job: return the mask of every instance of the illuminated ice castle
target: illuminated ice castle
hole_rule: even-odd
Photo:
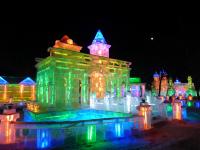
[[[82,47],[77,45],[72,39],[65,35],[61,40],[56,40],[54,46],[48,49],[50,56],[44,59],[38,60],[38,63],[36,64],[37,72],[37,102],[41,109],[45,110],[45,108],[49,109],[50,108],[59,109],[63,108],[68,109],[79,108],[90,105],[90,99],[94,98],[99,101],[100,101],[106,97],[108,98],[115,97],[117,102],[118,98],[125,97],[127,92],[129,83],[130,67],[131,63],[129,62],[116,59],[109,58],[109,49],[112,45],[107,44],[105,39],[99,29],[91,45],[89,46],[90,54],[80,53]]]

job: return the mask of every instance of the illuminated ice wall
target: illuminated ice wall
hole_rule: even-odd
[[[80,51],[82,47],[74,43],[68,36],[64,36],[61,40],[57,40],[52,48],[49,48],[50,56],[44,59],[40,59],[36,65],[37,71],[37,98],[38,102],[43,110],[50,107],[61,109],[62,108],[68,109],[75,108],[79,108],[83,106],[87,106],[91,103],[90,99],[94,98],[101,101],[103,99],[107,96],[112,97],[120,98],[126,95],[127,90],[129,81],[130,68],[129,67],[131,63],[129,62],[108,58],[109,54],[108,47],[103,36],[99,30],[93,42],[93,43],[89,48],[93,47],[96,43],[98,46],[94,49],[97,51],[101,51],[102,55],[95,53],[97,55],[93,55],[82,53]],[[105,46],[104,50],[101,46]],[[107,45],[107,50],[105,49]]]
[[[133,78],[129,78],[129,90],[130,92],[132,97],[144,97],[145,91],[145,83],[141,83],[141,79],[137,77],[131,77]]]
[[[29,77],[26,78],[18,84],[11,84],[6,81],[6,80],[1,77],[0,78],[0,101],[5,102],[15,102],[25,100],[32,101],[36,99],[35,86],[35,82]]]

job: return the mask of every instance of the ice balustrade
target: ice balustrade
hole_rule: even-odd
[[[81,145],[90,144],[107,141],[112,141],[120,138],[125,139],[129,138],[134,140],[134,134],[138,134],[141,127],[144,127],[140,124],[144,121],[142,117],[135,117],[127,120],[125,119],[110,119],[106,120],[102,119],[97,121],[82,121],[75,123],[67,123],[45,124],[34,124],[20,123],[16,124],[16,123],[9,124],[11,128],[5,130],[5,125],[1,123],[0,126],[1,132],[1,137],[0,144],[6,144],[15,143],[15,148],[25,148],[42,149],[60,147],[76,147]],[[6,135],[9,134],[9,138],[5,141],[5,137],[2,135]],[[70,145],[69,143],[70,140]]]

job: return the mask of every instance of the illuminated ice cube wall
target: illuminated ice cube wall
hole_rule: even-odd
[[[129,89],[132,97],[144,97],[145,93],[145,83],[141,83],[141,78],[135,77],[131,77],[133,78],[129,78]]]
[[[26,78],[18,84],[11,84],[6,81],[6,80],[2,78],[4,77],[0,77],[0,101],[3,102],[9,102],[13,101],[13,102],[25,100],[31,100],[31,101],[35,100],[36,96],[35,89],[35,82],[29,77]]]
[[[92,96],[101,101],[107,94],[109,98],[110,97],[116,97],[116,102],[121,97],[125,96],[128,88],[130,71],[129,67],[131,63],[129,62],[108,58],[109,54],[109,47],[106,43],[104,38],[99,30],[92,43],[89,47],[92,55],[79,52],[82,48],[73,42],[68,36],[64,36],[61,40],[56,40],[54,47],[49,48],[50,56],[44,59],[38,61],[38,64],[36,65],[37,71],[37,99],[40,104],[41,108],[48,107],[52,107],[60,109],[63,108],[79,108],[83,106],[89,106],[90,102],[90,97]],[[93,46],[94,48],[96,43],[97,46],[93,52]]]

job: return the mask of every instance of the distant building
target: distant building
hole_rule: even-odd
[[[156,72],[153,76],[152,89],[152,93],[154,96],[158,96],[159,90],[160,87],[160,95],[163,96],[172,96],[174,95],[180,99],[188,99],[189,96],[190,96],[189,100],[190,98],[191,100],[191,96],[193,97],[197,96],[197,93],[195,89],[194,82],[193,84],[192,79],[189,75],[188,78],[188,82],[186,83],[182,83],[178,80],[177,80],[173,83],[172,79],[168,79],[170,80],[168,81],[167,75],[165,72],[162,76],[162,81],[161,78],[161,76],[157,73]],[[160,81],[161,79],[161,84],[160,86]]]
[[[188,78],[188,83],[182,83],[178,80],[177,79],[174,83],[175,95],[177,97],[181,96],[179,97],[182,97],[183,99],[187,99],[189,95],[190,96],[191,95],[193,97],[197,96],[197,93],[195,89],[194,83],[192,83],[192,79],[189,75]]]
[[[177,97],[180,96],[180,95],[185,97],[186,92],[188,88],[188,84],[186,83],[181,83],[177,78],[176,81],[174,83],[175,96]]]
[[[10,77],[4,77],[4,78],[0,76],[0,102],[6,103],[9,102],[19,102],[24,100],[31,101],[35,100],[36,98],[35,87],[35,83],[32,79],[28,77],[21,81],[22,82],[16,83],[16,81],[13,81],[13,77],[10,84],[7,80],[3,79],[6,78],[10,79],[8,78]]]
[[[159,88],[161,88],[160,91],[160,95],[165,96],[166,96],[168,87],[168,81],[167,74],[165,73],[162,74],[162,78],[161,80],[161,75],[160,75],[156,72],[153,76],[152,89],[153,95],[156,96],[159,94]]]

